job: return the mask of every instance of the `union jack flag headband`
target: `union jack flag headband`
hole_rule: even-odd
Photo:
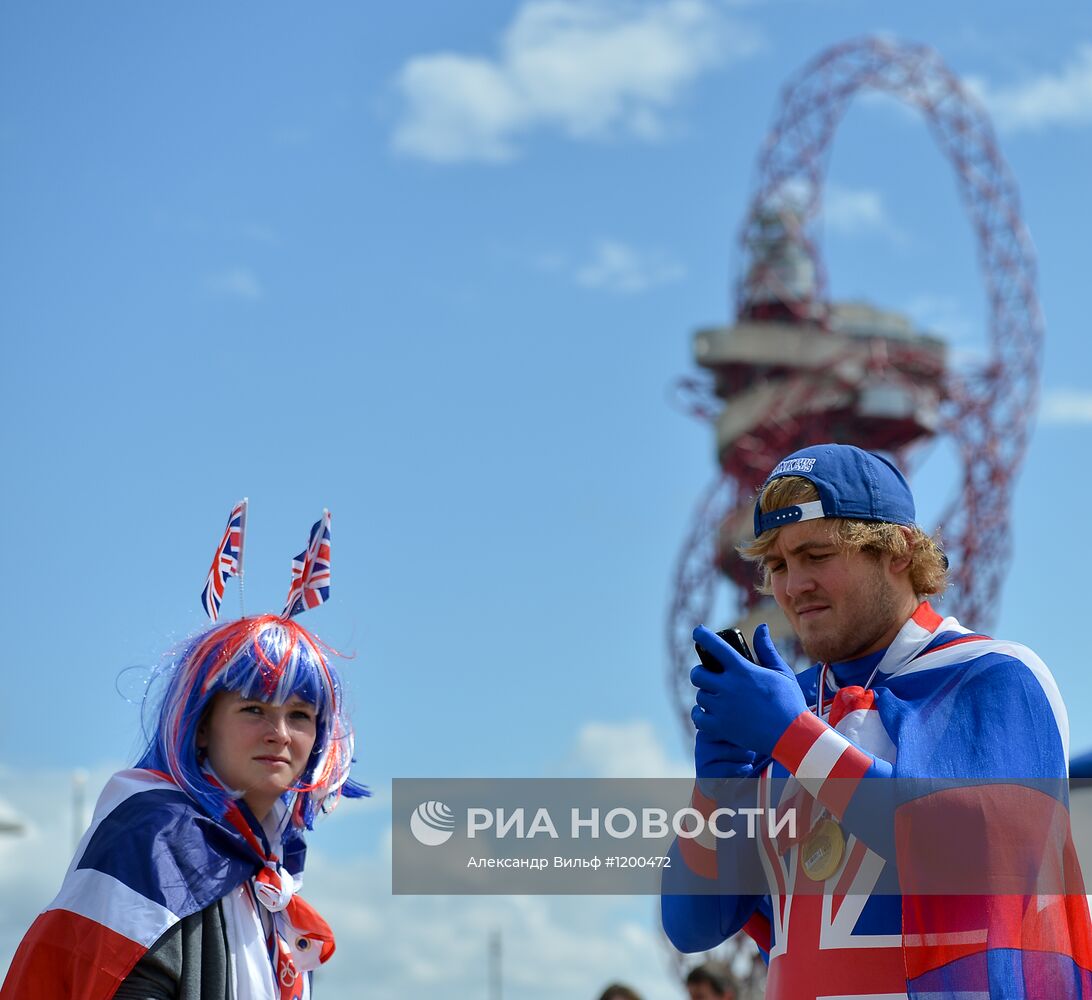
[[[331,527],[331,514],[324,508],[322,518],[312,526],[307,548],[292,559],[292,581],[281,617],[287,618],[324,603],[329,598],[330,588]]]
[[[244,498],[235,505],[230,513],[226,528],[214,555],[205,586],[201,594],[201,603],[210,619],[214,622],[218,619],[226,582],[230,577],[239,575],[241,588],[243,573],[243,551],[248,499]]]
[[[325,602],[330,597],[331,513],[324,508],[322,518],[311,527],[308,546],[292,560],[292,581],[281,618],[289,618]],[[244,498],[232,508],[225,531],[215,552],[206,583],[201,595],[202,606],[213,622],[218,619],[226,581],[237,574],[240,579],[240,600],[243,575],[243,548],[248,500]]]

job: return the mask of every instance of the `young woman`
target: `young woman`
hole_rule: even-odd
[[[160,694],[146,703],[155,721],[137,767],[115,774],[105,788],[58,896],[26,934],[0,992],[0,1000],[88,1000],[169,998],[176,1000],[301,1000],[310,996],[310,972],[334,952],[333,936],[321,917],[297,895],[305,850],[301,833],[343,796],[356,797],[368,793],[349,779],[354,744],[339,678],[316,639],[292,619],[267,615],[217,625],[191,641],[156,680]]]

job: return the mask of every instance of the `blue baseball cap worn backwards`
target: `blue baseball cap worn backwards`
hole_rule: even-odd
[[[820,499],[763,513],[758,502],[754,510],[754,530],[756,539],[766,531],[789,524],[818,518],[829,517],[912,525],[915,519],[915,506],[908,484],[899,470],[888,459],[850,445],[824,444],[801,449],[780,462],[769,475],[762,489],[776,478],[796,476],[809,480],[817,489]]]

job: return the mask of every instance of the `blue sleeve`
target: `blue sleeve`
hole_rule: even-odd
[[[692,953],[711,950],[740,931],[756,912],[764,915],[768,924],[771,911],[768,896],[746,894],[706,892],[687,892],[688,888],[703,883],[702,888],[709,888],[705,879],[688,869],[676,839],[669,852],[671,867],[664,872],[661,889],[661,917],[664,930],[672,944],[681,952]],[[738,871],[739,866],[756,866],[760,864],[752,841],[750,850],[743,848],[738,841],[725,840],[718,844],[717,859],[720,876],[717,880],[727,888],[744,883],[742,879],[734,879],[724,872]],[[796,676],[808,703],[814,703],[818,669],[813,667]]]
[[[751,916],[763,897],[758,896],[715,894],[674,894],[667,891],[670,886],[665,876],[664,890],[661,895],[661,917],[665,932],[672,943],[680,952],[691,953],[711,950],[739,931]],[[672,869],[685,865],[676,842],[669,852]]]

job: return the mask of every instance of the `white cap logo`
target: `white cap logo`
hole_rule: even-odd
[[[414,811],[410,820],[411,832],[420,843],[427,846],[438,846],[450,839],[454,830],[454,815],[447,805],[436,800],[421,803]]]

